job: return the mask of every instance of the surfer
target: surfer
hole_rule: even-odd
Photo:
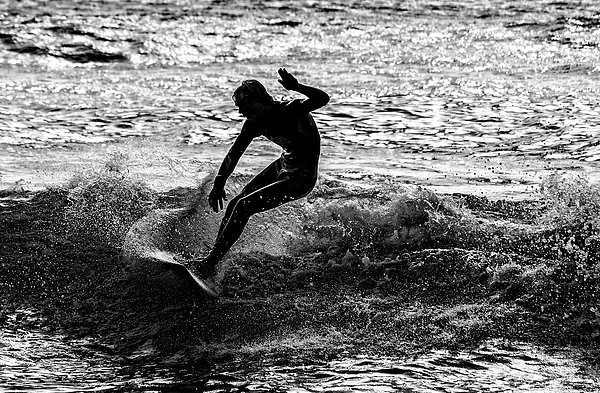
[[[209,206],[216,212],[222,210],[227,199],[225,184],[243,154],[253,139],[262,136],[284,149],[282,155],[259,173],[229,202],[219,228],[214,246],[204,261],[202,279],[215,295],[220,291],[216,279],[217,265],[241,235],[250,217],[255,214],[275,208],[283,204],[306,196],[314,187],[317,180],[320,151],[320,133],[310,112],[325,106],[329,101],[329,95],[322,90],[298,82],[296,78],[284,68],[280,68],[278,82],[287,90],[303,94],[306,98],[280,101],[274,100],[263,85],[257,80],[245,80],[234,92],[232,98],[239,111],[246,119],[239,134],[223,159],[208,197]]]

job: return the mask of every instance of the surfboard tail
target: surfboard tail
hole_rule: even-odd
[[[209,296],[215,298],[219,296],[222,290],[218,284],[211,279],[207,278],[201,278],[180,262],[177,261],[177,254],[172,253],[161,250],[156,250],[148,256],[152,258],[159,264],[160,264],[165,268],[173,272],[194,286],[200,289]]]

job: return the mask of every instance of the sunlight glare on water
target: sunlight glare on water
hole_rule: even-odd
[[[0,81],[4,93],[0,100],[0,143],[10,146],[62,151],[66,157],[74,153],[71,146],[96,146],[140,137],[179,149],[190,147],[197,151],[228,146],[239,131],[242,119],[230,99],[231,93],[243,78],[259,78],[276,97],[290,97],[275,81],[275,68],[285,65],[305,82],[325,88],[333,98],[330,104],[314,114],[323,135],[323,168],[337,176],[351,175],[360,164],[343,158],[370,155],[369,171],[410,181],[414,170],[425,186],[438,170],[445,173],[431,185],[440,188],[461,186],[490,187],[490,181],[516,186],[515,195],[527,190],[507,178],[476,176],[472,181],[452,173],[452,165],[443,164],[419,171],[420,159],[448,161],[458,158],[481,170],[480,157],[492,157],[514,165],[514,174],[530,170],[524,160],[536,168],[528,185],[539,183],[541,175],[563,168],[565,159],[578,163],[575,169],[593,174],[600,159],[599,119],[600,25],[596,2],[500,1],[481,2],[464,1],[356,2],[189,2],[104,2],[103,7],[83,6],[71,11],[70,2],[24,2],[20,8],[5,2],[0,59],[4,76]],[[1,180],[7,185],[19,180],[19,173],[8,170]],[[391,149],[404,165],[392,166],[384,158]],[[27,172],[28,160],[20,159],[17,164]]]
[[[0,331],[1,346],[0,353],[0,392],[63,392],[67,393],[99,391],[106,391],[113,388],[112,383],[106,383],[115,379],[117,369],[108,355],[95,352],[91,343],[85,340],[68,340],[64,337],[35,330],[30,330],[19,328],[7,328],[3,327]],[[28,310],[18,310],[16,314],[9,317],[8,325],[14,325],[16,315],[31,315]]]

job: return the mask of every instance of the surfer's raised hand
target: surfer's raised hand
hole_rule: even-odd
[[[278,81],[286,90],[297,90],[299,85],[299,83],[297,79],[290,73],[284,68],[280,68],[278,71],[280,78]]]
[[[278,81],[285,89],[295,91],[308,97],[308,99],[302,101],[302,107],[307,113],[325,106],[329,102],[330,98],[327,93],[317,88],[306,85],[298,82],[297,78],[295,77],[284,68],[280,68],[278,71],[280,78]]]
[[[227,199],[226,193],[223,187],[215,186],[211,191],[208,197],[209,205],[216,213],[223,209],[224,203]]]

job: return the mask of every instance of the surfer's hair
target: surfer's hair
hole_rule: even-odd
[[[274,100],[271,95],[267,92],[266,88],[258,81],[253,79],[248,80],[244,80],[238,88],[234,92],[232,96],[233,100],[237,105],[239,101],[245,98],[249,98],[260,102],[266,104],[272,104]]]

